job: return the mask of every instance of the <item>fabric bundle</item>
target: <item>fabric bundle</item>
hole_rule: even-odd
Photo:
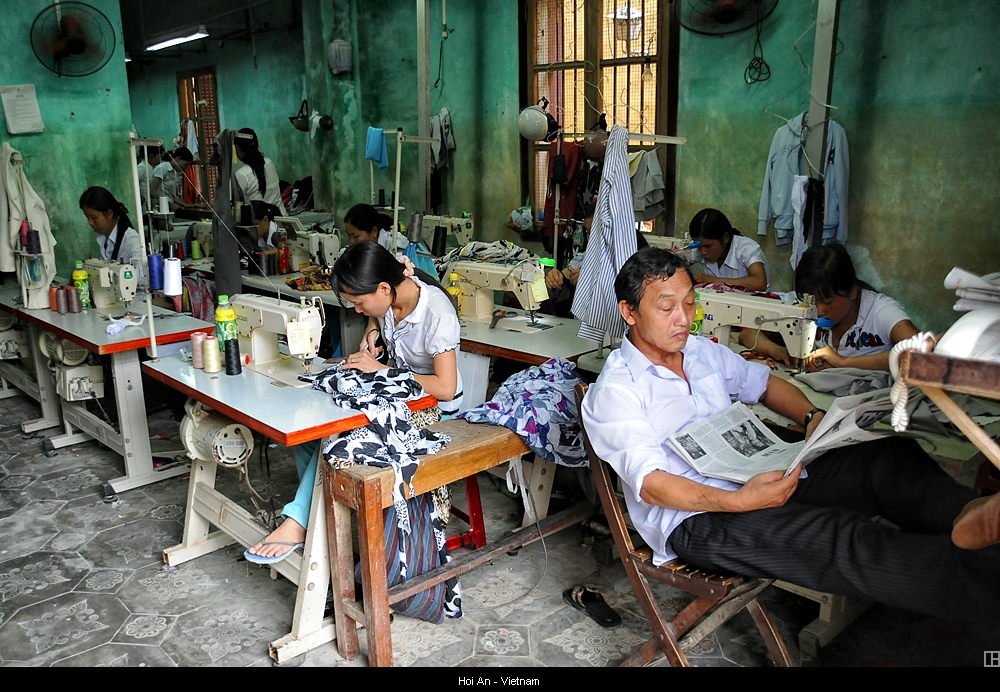
[[[517,433],[540,458],[570,467],[587,467],[588,461],[583,445],[581,429],[574,391],[575,384],[583,384],[572,362],[564,359],[551,359],[538,366],[533,366],[511,376],[504,382],[490,401],[457,416],[473,423],[486,423],[503,426]]]
[[[452,262],[460,260],[474,260],[487,262],[502,263],[514,262],[532,258],[535,256],[526,249],[506,240],[501,240],[492,242],[472,241],[459,248],[453,249],[434,262],[439,272]]]
[[[313,388],[330,393],[337,405],[362,412],[370,419],[370,424],[326,443],[322,450],[323,459],[336,465],[349,461],[358,464],[393,469],[395,480],[393,487],[394,506],[387,512],[385,534],[389,588],[451,561],[445,542],[444,526],[428,496],[413,497],[412,479],[418,467],[417,454],[434,454],[450,441],[450,437],[419,429],[411,424],[407,401],[424,395],[423,389],[410,372],[392,369],[369,373],[333,368],[319,375],[313,381]],[[394,605],[394,609],[403,614],[438,623],[446,617],[461,617],[461,590],[457,579],[452,579]]]

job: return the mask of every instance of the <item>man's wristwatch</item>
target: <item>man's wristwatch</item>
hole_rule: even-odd
[[[807,429],[812,420],[817,413],[826,413],[826,411],[820,408],[814,408],[805,415],[804,420],[803,427]]]

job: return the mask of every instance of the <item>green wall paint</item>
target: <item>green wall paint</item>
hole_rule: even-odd
[[[849,244],[871,258],[871,266],[858,266],[886,292],[902,302],[920,329],[942,330],[954,321],[954,294],[941,287],[945,274],[956,264],[979,274],[1000,269],[997,172],[1000,74],[995,56],[996,24],[992,4],[914,0],[892,4],[842,0],[832,104],[838,108],[831,116],[846,128],[850,149]],[[686,229],[691,216],[703,206],[720,207],[743,232],[754,234],[765,160],[773,134],[783,121],[807,109],[811,74],[803,69],[794,44],[807,64],[812,62],[813,38],[808,3],[781,3],[763,27],[761,39],[772,80],[748,87],[742,74],[752,55],[754,32],[723,39],[708,38],[681,31],[678,134],[689,138],[688,144],[678,148],[678,229]],[[772,266],[773,285],[790,290],[792,280],[787,247],[775,247],[772,234],[765,238],[762,243]]]
[[[52,5],[48,0],[24,0],[13,7],[5,7],[4,21],[0,25],[0,44],[5,47],[0,67],[0,85],[31,84],[35,86],[45,131],[39,134],[9,135],[4,126],[3,137],[29,161],[24,173],[44,202],[57,243],[55,254],[59,276],[69,277],[74,259],[97,255],[94,235],[78,206],[79,197],[89,185],[105,186],[122,200],[130,198],[130,168],[127,141],[129,129],[128,87],[121,38],[121,21],[117,0],[88,0],[90,4],[105,14],[116,32],[115,53],[108,64],[96,74],[80,78],[60,77],[43,66],[35,57],[29,39],[31,26],[38,13]]]

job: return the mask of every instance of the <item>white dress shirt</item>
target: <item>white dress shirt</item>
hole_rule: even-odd
[[[732,482],[703,476],[686,463],[669,445],[668,437],[727,408],[735,401],[755,403],[767,388],[769,369],[761,364],[748,362],[727,348],[702,337],[691,336],[683,350],[686,381],[665,367],[655,365],[626,338],[620,348],[611,353],[596,383],[590,387],[582,406],[583,421],[595,452],[612,466],[623,482],[628,512],[637,530],[654,552],[654,564],[661,564],[676,557],[667,543],[670,534],[681,522],[698,512],[655,506],[642,501],[640,494],[645,477],[653,471],[661,470],[706,485],[734,491],[741,486]]]

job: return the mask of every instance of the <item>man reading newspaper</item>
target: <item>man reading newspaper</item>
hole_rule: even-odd
[[[952,522],[975,495],[941,470],[912,440],[888,437],[826,451],[810,462],[806,474],[797,463],[788,474],[782,470],[759,472],[743,484],[700,474],[667,438],[727,409],[733,402],[762,403],[783,416],[802,422],[809,438],[824,418],[795,386],[771,375],[766,366],[745,361],[726,347],[688,333],[695,309],[692,276],[683,260],[666,251],[648,247],[630,257],[614,282],[620,311],[630,329],[620,349],[610,355],[597,382],[590,389],[582,405],[583,420],[596,453],[610,463],[622,479],[630,516],[659,564],[678,556],[692,565],[711,570],[782,579],[801,586],[884,603],[953,620],[993,621],[1000,613],[1000,546],[971,550],[956,547],[951,538]],[[731,444],[751,450],[763,444],[752,431],[736,427]],[[712,454],[692,440],[679,442],[689,457]],[[876,514],[900,528],[869,520]]]

